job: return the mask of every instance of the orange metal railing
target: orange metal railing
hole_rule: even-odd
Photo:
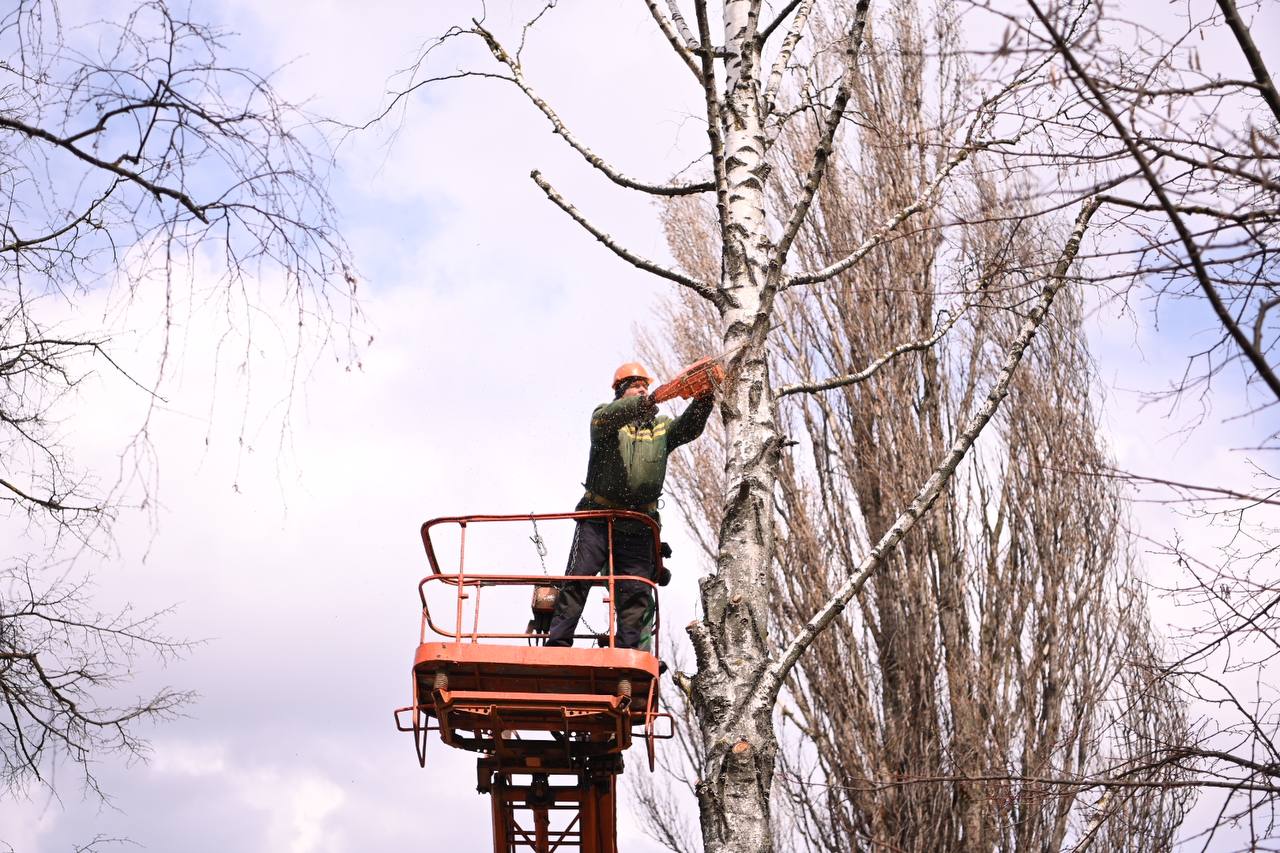
[[[482,640],[541,640],[544,634],[528,631],[479,631],[480,600],[484,587],[496,587],[580,584],[606,587],[607,620],[607,648],[616,648],[616,587],[619,582],[635,582],[652,588],[654,604],[653,647],[657,647],[660,629],[660,609],[655,580],[646,577],[615,574],[613,548],[615,525],[618,520],[633,520],[646,526],[653,539],[654,577],[660,576],[663,567],[659,527],[653,519],[641,513],[622,510],[600,510],[559,513],[535,513],[516,515],[475,515],[437,518],[422,524],[421,537],[433,573],[419,582],[419,594],[423,612],[420,641],[426,643],[429,633],[458,642],[478,642]],[[597,520],[606,522],[609,542],[607,571],[597,575],[583,576],[498,573],[468,573],[466,566],[467,531],[471,525],[556,520]],[[457,572],[443,572],[432,535],[432,530],[445,525],[457,525],[460,529]],[[432,616],[427,594],[428,586],[434,584],[456,587],[453,627],[442,626]],[[462,629],[465,605],[471,596],[472,627],[469,632]],[[596,633],[576,633],[574,639],[595,638]]]

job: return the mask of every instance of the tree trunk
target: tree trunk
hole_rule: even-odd
[[[728,443],[726,512],[720,530],[717,572],[701,581],[704,619],[689,626],[699,668],[693,680],[693,697],[708,755],[707,773],[697,786],[702,831],[707,853],[761,853],[772,850],[769,795],[777,748],[770,711],[746,712],[747,703],[769,663],[767,640],[769,576],[775,548],[772,501],[780,446],[764,346],[778,270],[770,268],[771,246],[765,216],[765,138],[759,100],[759,55],[755,37],[757,8],[745,0],[725,4],[726,88],[724,116],[726,198],[721,212],[725,242],[721,284],[728,297],[722,311],[725,349],[735,353],[721,403]]]

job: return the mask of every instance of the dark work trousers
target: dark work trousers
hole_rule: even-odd
[[[609,565],[608,530],[606,521],[578,520],[566,571],[568,576],[591,576],[601,573],[607,574]],[[633,581],[620,581],[615,584],[614,604],[616,616],[616,642],[619,647],[633,649],[639,646],[646,611],[651,603],[651,589],[648,585]],[[604,585],[581,582],[565,582],[559,593],[546,642],[546,646],[571,646],[590,589]],[[636,534],[615,529],[613,539],[614,575],[631,575],[652,579],[655,567],[653,536],[647,529]]]

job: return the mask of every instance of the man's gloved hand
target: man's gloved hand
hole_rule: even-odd
[[[641,417],[644,419],[650,419],[657,415],[658,409],[658,405],[649,394],[641,397],[640,410]]]
[[[657,575],[656,581],[659,586],[665,586],[670,583],[672,576],[671,570],[664,565]],[[660,542],[660,554],[663,559],[671,558],[672,550],[669,544],[665,542]]]

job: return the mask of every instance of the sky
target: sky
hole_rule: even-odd
[[[489,799],[474,792],[474,756],[433,746],[426,770],[418,768],[410,735],[395,732],[391,710],[410,703],[409,674],[418,635],[417,582],[427,571],[417,527],[430,517],[471,512],[562,511],[577,502],[586,465],[587,416],[609,393],[613,367],[634,357],[633,332],[665,291],[662,285],[618,262],[551,207],[527,175],[534,166],[641,252],[666,255],[655,209],[591,173],[529,110],[491,81],[467,81],[426,90],[391,127],[350,139],[340,150],[334,191],[360,271],[364,330],[374,337],[354,368],[319,357],[293,403],[290,430],[282,438],[279,399],[289,391],[281,343],[266,335],[248,378],[213,355],[218,342],[197,308],[176,336],[182,350],[152,430],[160,465],[154,512],[125,514],[116,530],[115,551],[81,555],[78,565],[96,577],[96,604],[175,609],[162,623],[168,632],[205,642],[167,668],[143,659],[133,689],[172,685],[201,693],[184,718],[153,729],[150,761],[96,767],[112,803],[83,796],[72,771],[64,771],[57,801],[36,789],[26,802],[0,801],[0,838],[21,853],[67,850],[102,834],[157,851],[373,851],[421,847],[425,827],[438,849],[488,849]],[[418,3],[372,3],[368,15],[353,16],[347,3],[195,4],[192,11],[240,32],[233,46],[244,63],[272,69],[279,89],[318,113],[361,122],[380,109],[390,75],[411,62],[422,43],[466,14]],[[673,102],[602,108],[610,91],[636,85],[677,90],[679,66],[654,71],[652,26],[641,4],[556,9],[559,39],[531,43],[527,70],[556,95],[556,109],[628,171],[663,178],[699,134]],[[108,470],[149,403],[103,377],[81,390],[69,437],[85,466]],[[151,316],[160,294],[143,293],[116,332],[129,366],[149,364],[159,343]],[[692,600],[691,544],[671,529],[675,551],[674,624],[687,622]],[[594,28],[618,34],[610,62],[583,58]],[[104,293],[73,307],[89,323],[119,304]],[[628,850],[655,850],[635,830],[624,803],[620,840]],[[564,564],[564,531],[544,528],[552,572]],[[489,3],[489,21],[499,28],[511,21],[502,4]],[[525,560],[537,560],[521,532]]]
[[[463,851],[489,849],[488,799],[474,792],[474,758],[431,744],[426,770],[417,768],[410,736],[395,732],[391,710],[409,702],[409,669],[418,636],[417,581],[427,572],[417,527],[437,515],[565,510],[577,500],[585,467],[588,413],[607,396],[613,367],[634,357],[634,328],[648,322],[668,286],[618,261],[547,202],[527,174],[535,167],[605,229],[645,256],[668,257],[654,206],[593,173],[513,90],[491,81],[468,80],[423,89],[387,124],[348,139],[339,150],[333,188],[360,271],[364,331],[373,337],[353,370],[327,352],[308,367],[284,426],[280,402],[290,390],[279,343],[261,339],[250,376],[216,356],[218,337],[196,310],[178,336],[181,356],[151,427],[160,469],[153,510],[122,516],[113,550],[80,555],[78,566],[94,575],[100,606],[173,607],[164,628],[201,643],[177,663],[141,660],[133,690],[172,685],[201,693],[184,717],[149,730],[153,753],[146,763],[104,762],[96,768],[112,803],[84,795],[68,771],[57,800],[37,789],[25,801],[0,800],[0,838],[21,853],[53,853],[98,836],[125,838],[150,851],[387,851],[430,847]],[[628,174],[659,181],[691,162],[704,139],[696,119],[700,97],[639,3],[562,3],[530,42],[525,71],[578,134]],[[276,86],[317,112],[360,122],[379,110],[391,74],[411,63],[422,44],[479,5],[369,2],[355,15],[349,2],[194,3],[193,12],[239,32],[231,48],[253,67],[277,67]],[[1260,429],[1257,421],[1220,421],[1249,407],[1228,393],[1192,441],[1141,405],[1136,389],[1154,387],[1177,370],[1178,327],[1158,334],[1142,318],[1099,311],[1092,331],[1108,402],[1103,424],[1120,466],[1146,473],[1176,467],[1182,479],[1249,482],[1235,448]],[[149,403],[105,377],[82,388],[67,435],[85,466],[109,471]],[[694,613],[695,549],[677,523],[667,525],[676,579],[663,596],[666,624],[682,626]],[[139,366],[154,357],[159,338],[145,319],[161,295],[143,292],[121,321],[117,340]],[[623,796],[620,847],[636,853],[660,849],[639,834]],[[70,321],[100,318],[119,298],[103,292],[68,308]],[[490,1],[487,21],[508,36],[524,5]],[[550,570],[564,562],[563,531],[551,531]],[[513,533],[509,547],[536,567],[534,549]],[[485,57],[453,53],[442,70]],[[645,772],[637,755],[627,773]]]

